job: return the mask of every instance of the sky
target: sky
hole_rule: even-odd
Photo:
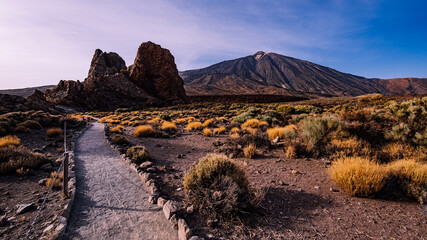
[[[427,0],[417,0],[273,0],[197,0],[192,1],[176,0],[158,0],[154,1],[138,0],[119,1],[115,0],[75,0],[71,1],[59,0],[0,0],[0,89],[19,88],[55,84],[60,80],[85,80],[94,51],[98,48],[106,52],[117,52],[125,61],[128,66],[133,63],[138,46],[143,42],[152,41],[170,50],[180,71],[206,67],[215,63],[254,54],[258,51],[273,52],[309,61],[355,75],[376,78],[415,77],[427,77]]]

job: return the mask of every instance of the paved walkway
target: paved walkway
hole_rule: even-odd
[[[161,209],[148,203],[147,199],[149,195],[144,189],[138,174],[132,171],[118,155],[108,145],[104,140],[104,129],[102,124],[96,122],[85,131],[76,144],[75,157],[76,185],[77,189],[76,196],[68,227],[64,239],[166,239],[170,240],[177,239],[177,233],[163,216]]]

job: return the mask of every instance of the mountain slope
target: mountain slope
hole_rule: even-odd
[[[216,64],[206,68],[181,72],[181,76],[184,80],[186,92],[190,95],[253,94],[305,95],[324,96],[355,96],[370,93],[388,93],[387,89],[380,83],[366,78],[343,73],[333,69],[309,62],[273,53],[256,52],[256,54],[234,60],[226,61]]]
[[[48,89],[55,87],[55,85],[44,85],[46,86],[33,87],[17,89],[12,89],[0,90],[0,94],[5,94],[21,96],[23,97],[27,97],[34,93],[37,90],[44,92]]]

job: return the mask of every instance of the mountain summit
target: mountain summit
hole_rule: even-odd
[[[390,83],[387,80],[381,81],[366,78],[340,72],[334,69],[306,61],[274,53],[267,53],[260,51],[255,54],[234,60],[224,61],[206,68],[181,72],[180,74],[184,81],[187,95],[224,95],[259,94],[297,95],[314,96],[353,96],[362,95],[370,93],[379,93],[388,94],[390,87],[385,88],[385,82]],[[404,90],[400,91],[406,94],[411,93]]]

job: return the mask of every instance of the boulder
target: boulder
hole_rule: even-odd
[[[96,49],[92,59],[88,75],[88,77],[95,77],[109,75],[113,75],[120,72],[122,70],[126,69],[126,65],[124,60],[116,53],[113,52],[107,53],[99,49]]]
[[[130,79],[138,86],[147,91],[151,95],[172,104],[188,103],[189,101],[185,93],[183,81],[179,75],[173,56],[169,50],[165,49],[158,45],[149,41],[141,44],[138,49],[136,57],[133,65],[129,66],[128,70]]]
[[[170,200],[163,205],[163,210],[164,214],[167,219],[170,219],[171,216],[175,214],[180,210],[180,206],[177,202]]]

